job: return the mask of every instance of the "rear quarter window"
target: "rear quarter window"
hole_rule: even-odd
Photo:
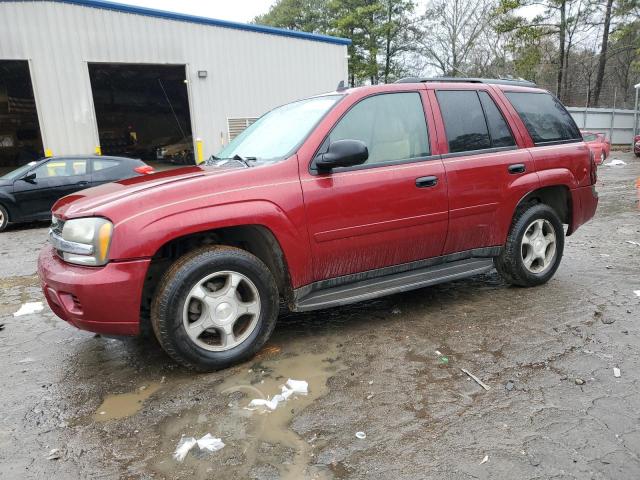
[[[526,92],[505,92],[505,94],[521,118],[533,140],[537,144],[556,142],[582,141],[582,136],[572,117],[558,99],[548,93]]]

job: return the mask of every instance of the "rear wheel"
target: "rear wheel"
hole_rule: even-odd
[[[504,279],[511,284],[526,287],[544,284],[553,276],[559,265],[562,257],[564,245],[564,232],[562,224],[554,210],[545,204],[536,204],[518,212],[513,222],[504,248],[500,256],[494,260],[495,267]]]
[[[151,316],[153,329],[163,349],[178,362],[187,367],[203,371],[210,371],[226,367],[251,357],[268,339],[274,328],[278,312],[278,291],[273,276],[267,267],[258,258],[243,250],[230,247],[219,246],[200,249],[181,257],[164,275],[152,304]]]
[[[6,228],[8,224],[9,220],[9,216],[7,211],[5,207],[1,205],[0,206],[0,232],[4,231]]]

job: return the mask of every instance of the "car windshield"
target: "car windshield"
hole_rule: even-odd
[[[301,144],[313,128],[328,111],[335,105],[342,95],[328,95],[302,100],[281,106],[265,114],[233,140],[215,156],[219,159],[240,159],[252,161],[271,161],[286,158]]]
[[[36,162],[31,162],[27,164],[0,177],[0,179],[9,180],[16,180],[22,176],[33,167],[38,163]]]

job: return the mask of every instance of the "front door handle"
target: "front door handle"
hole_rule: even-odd
[[[517,174],[524,173],[526,170],[526,166],[523,164],[512,164],[508,166],[508,170],[510,174]]]
[[[424,177],[420,177],[415,180],[416,187],[421,188],[437,186],[438,178],[435,176],[426,176]]]

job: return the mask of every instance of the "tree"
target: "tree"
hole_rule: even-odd
[[[616,19],[620,19],[624,20],[627,16],[631,16],[634,21],[638,16],[639,1],[635,0],[607,0],[604,9],[602,37],[599,57],[598,66],[593,95],[593,103],[598,105],[605,76],[605,70],[608,59],[609,40],[611,33],[612,27],[615,23]],[[624,23],[618,27],[624,29]]]
[[[502,0],[498,12],[504,17],[497,28],[501,31],[511,31],[517,34],[531,35],[533,31],[537,37],[550,37],[557,36],[558,43],[554,62],[556,67],[555,78],[555,90],[558,97],[563,99],[567,78],[566,72],[572,47],[577,33],[587,27],[585,20],[589,12],[589,5],[587,1],[583,0]],[[517,12],[522,6],[537,5],[543,7],[543,12],[530,20],[518,15]]]
[[[422,34],[419,42],[423,55],[428,59],[428,65],[435,68],[446,76],[466,75],[466,65],[484,32],[489,29],[493,10],[496,5],[493,0],[431,0],[427,5],[426,11],[422,18]]]
[[[307,32],[316,33],[326,33],[329,26],[329,20],[326,12],[327,8],[328,0],[280,0],[270,8],[267,13],[256,17],[253,21],[254,23]]]

